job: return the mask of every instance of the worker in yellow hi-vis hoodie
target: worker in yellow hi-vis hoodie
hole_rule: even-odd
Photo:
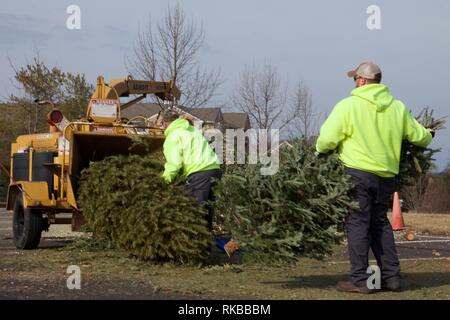
[[[216,154],[200,131],[189,123],[187,119],[179,118],[178,114],[174,112],[169,112],[164,115],[163,120],[165,140],[163,150],[166,161],[163,177],[168,184],[180,173],[187,176],[187,181],[186,190],[188,194],[196,199],[201,205],[209,201],[214,201],[214,196],[212,188],[215,181],[221,178],[222,173],[220,169],[220,164]],[[213,210],[211,206],[207,204],[208,212],[207,219],[210,230],[212,230]]]
[[[217,155],[201,132],[189,123],[188,119],[180,118],[177,113],[173,111],[168,111],[163,116],[163,122],[165,139],[163,150],[166,160],[164,172],[162,176],[168,184],[180,173],[187,176],[186,193],[195,198],[199,204],[206,205],[208,212],[205,217],[207,221],[209,230],[212,231],[214,214],[213,205],[215,198],[213,190],[214,184],[221,178],[222,173]],[[230,256],[238,250],[238,243],[233,239],[215,239],[216,245]]]
[[[399,167],[402,141],[405,139],[418,146],[425,147],[431,142],[434,133],[425,128],[412,116],[403,103],[392,96],[387,86],[380,83],[382,75],[380,67],[370,61],[361,64],[354,70],[349,72],[348,76],[354,79],[356,88],[352,92],[350,96],[337,104],[320,129],[320,134],[316,143],[317,153],[326,153],[337,148],[341,162],[344,164],[346,173],[350,175],[355,186],[353,197],[359,204],[359,209],[349,211],[346,221],[346,228],[351,266],[350,281],[338,281],[337,290],[344,291],[366,293],[374,292],[373,287],[367,284],[370,274],[367,273],[369,248],[371,248],[380,267],[382,288],[396,291],[400,289],[400,267],[397,255],[391,226],[387,217],[387,211],[391,204],[391,197],[395,188],[395,177],[399,171]]]

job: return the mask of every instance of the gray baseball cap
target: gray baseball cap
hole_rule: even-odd
[[[347,75],[352,78],[356,76],[358,76],[362,77],[366,79],[376,79],[377,75],[382,73],[381,70],[378,65],[372,62],[363,62],[354,70],[348,72]]]

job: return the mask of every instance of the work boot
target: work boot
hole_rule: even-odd
[[[365,294],[371,294],[375,292],[375,291],[376,290],[367,288],[366,286],[360,287],[355,286],[350,280],[342,280],[337,283],[336,288],[338,291]]]
[[[231,257],[239,248],[238,244],[235,240],[231,239],[231,240],[227,242],[224,246],[224,249],[228,256]]]
[[[383,290],[397,292],[401,291],[401,289],[400,280],[397,278],[390,278],[392,279],[384,280],[382,281],[381,285],[381,289]]]

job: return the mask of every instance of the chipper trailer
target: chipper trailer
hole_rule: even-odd
[[[10,182],[7,195],[7,210],[13,213],[13,229],[14,243],[18,249],[34,249],[38,247],[42,231],[47,230],[51,224],[72,224],[72,230],[78,230],[84,221],[81,211],[77,204],[78,190],[78,183],[82,170],[87,167],[91,161],[99,161],[108,156],[119,155],[151,153],[161,149],[164,139],[163,130],[155,125],[137,118],[129,119],[121,118],[121,111],[146,97],[147,94],[155,94],[166,106],[175,105],[180,97],[180,92],[173,82],[135,80],[130,76],[125,79],[113,80],[106,84],[103,77],[99,75],[95,91],[87,107],[86,117],[75,121],[68,121],[61,112],[55,108],[48,113],[49,132],[19,136],[11,146]],[[150,140],[144,147],[133,143],[137,137]],[[120,97],[139,96],[127,102],[121,103]],[[60,216],[70,216],[65,218]]]

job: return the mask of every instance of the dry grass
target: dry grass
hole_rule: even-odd
[[[403,216],[406,228],[410,228],[416,232],[424,234],[435,235],[443,235],[450,236],[450,214],[439,214],[417,213],[404,213]],[[391,218],[390,213],[388,218]]]
[[[349,268],[348,262],[337,263],[329,260],[321,261],[302,259],[295,265],[285,265],[274,267],[255,265],[196,267],[191,266],[155,265],[129,258],[126,252],[114,250],[99,250],[81,249],[83,242],[80,245],[30,251],[21,251],[19,255],[15,254],[5,255],[0,261],[0,285],[4,286],[4,292],[11,292],[17,298],[23,297],[30,289],[35,290],[47,285],[56,288],[64,288],[67,276],[66,271],[68,265],[79,265],[82,273],[82,289],[85,282],[93,283],[97,280],[108,280],[111,285],[107,289],[112,291],[119,290],[117,283],[139,283],[153,290],[162,290],[178,294],[195,297],[247,299],[392,299],[450,299],[450,283],[448,277],[449,260],[402,261],[404,291],[398,293],[380,292],[374,295],[362,296],[337,292],[334,287],[335,283],[347,275]],[[82,290],[76,298],[84,298],[89,293]],[[22,282],[28,286],[19,292],[17,286]],[[58,297],[51,292],[47,292],[50,299]],[[66,289],[64,298],[70,294]],[[141,294],[134,289],[133,294]]]
[[[95,284],[95,281],[108,281],[108,287],[95,287],[91,290],[81,291],[75,298],[93,298],[98,290],[120,292],[129,290],[130,296],[146,298],[139,290],[156,291],[161,290],[193,297],[252,299],[446,299],[450,299],[449,258],[429,260],[416,260],[402,261],[402,267],[404,291],[397,293],[382,292],[369,296],[339,293],[334,288],[335,282],[347,276],[349,265],[347,261],[338,261],[331,258],[321,261],[302,259],[296,264],[273,267],[250,264],[235,266],[219,266],[203,267],[164,265],[152,265],[129,257],[128,253],[120,250],[107,250],[90,246],[87,241],[77,237],[76,241],[68,246],[27,251],[19,251],[13,250],[0,252],[0,286],[4,295],[8,293],[10,297],[23,298],[30,292],[42,289],[42,297],[53,298],[70,298],[72,293],[64,290],[67,276],[66,271],[68,265],[80,265],[84,283]],[[405,224],[419,233],[427,233],[437,235],[450,235],[450,214],[434,214],[404,213]],[[70,232],[70,226],[52,226],[51,232],[43,234],[48,238],[73,238],[74,234]],[[141,287],[134,289],[134,283],[139,283]],[[46,285],[56,290],[45,290]],[[117,284],[125,283],[123,288]]]

